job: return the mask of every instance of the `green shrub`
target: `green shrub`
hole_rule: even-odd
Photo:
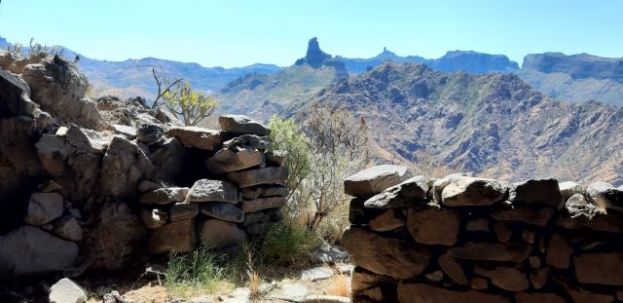
[[[284,266],[299,265],[306,262],[310,253],[317,248],[320,242],[318,236],[312,231],[303,226],[290,223],[280,223],[272,226],[266,233],[257,247],[260,250],[255,254],[259,255],[263,266]]]
[[[200,248],[188,254],[172,254],[169,259],[167,271],[167,276],[166,285],[169,290],[174,296],[189,297],[206,293],[210,294],[233,288],[235,280],[234,276],[237,270],[235,263],[227,255],[203,248]]]
[[[269,150],[284,150],[288,152],[288,156],[285,164],[289,172],[287,183],[291,193],[296,191],[310,172],[310,164],[311,150],[308,138],[304,134],[295,123],[292,119],[284,119],[274,115],[269,122],[269,127],[271,131],[269,136],[270,142]]]
[[[165,105],[170,112],[181,118],[185,125],[190,126],[195,126],[203,120],[213,114],[218,105],[218,101],[215,97],[207,95],[205,93],[193,90],[193,89],[189,82],[181,82],[162,94],[165,101]]]

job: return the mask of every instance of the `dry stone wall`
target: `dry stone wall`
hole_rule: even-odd
[[[0,52],[0,280],[59,272],[75,277],[88,269],[121,269],[131,260],[145,260],[144,254],[165,254],[173,251],[188,252],[202,245],[209,248],[221,249],[239,244],[259,235],[281,219],[279,209],[285,204],[287,169],[283,166],[287,155],[284,151],[267,151],[269,128],[245,116],[225,115],[219,118],[220,130],[184,126],[171,114],[161,109],[149,109],[141,98],[125,100],[109,97],[92,100],[86,95],[87,80],[74,65],[58,57],[42,56],[26,59]]]
[[[495,180],[462,175],[453,175],[440,179],[428,179],[422,176],[411,177],[405,168],[391,165],[382,165],[362,171],[346,179],[344,186],[345,192],[355,197],[350,203],[350,228],[344,232],[341,242],[356,265],[352,278],[353,302],[421,302],[441,303],[464,302],[492,303],[571,302],[579,303],[598,302],[623,302],[623,190],[601,181],[585,185],[548,179],[530,180],[511,184]]]

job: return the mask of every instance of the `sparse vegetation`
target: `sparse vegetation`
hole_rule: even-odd
[[[224,254],[203,248],[200,248],[188,254],[172,254],[170,257],[167,270],[167,278],[166,285],[172,295],[186,298],[203,293],[214,293],[233,288],[235,284],[235,277],[238,269],[235,265],[231,258]]]
[[[193,89],[189,82],[180,83],[176,84],[173,89],[170,89],[163,93],[166,108],[181,119],[188,126],[192,126],[196,125],[206,118],[213,114],[218,104],[217,99],[202,92],[193,90]]]
[[[286,222],[281,224],[277,224],[268,230],[261,242],[258,246],[260,257],[264,266],[279,266],[298,265],[306,261],[308,256],[319,244],[319,239],[314,232],[294,222]]]

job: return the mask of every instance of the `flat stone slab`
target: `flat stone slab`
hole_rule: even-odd
[[[199,127],[189,126],[184,126],[182,127],[171,127],[168,132],[168,134],[174,137],[184,145],[193,147],[198,149],[211,151],[216,149],[222,142],[221,135],[219,131]]]
[[[245,218],[245,213],[238,207],[230,203],[214,202],[204,203],[201,206],[201,213],[214,218],[226,221],[237,223],[242,223]]]
[[[368,198],[380,193],[390,187],[405,181],[405,180],[411,176],[406,167],[391,165],[378,165],[361,171],[346,178],[344,182],[344,192],[354,197]]]
[[[332,269],[325,267],[315,267],[317,268],[312,268],[301,272],[301,280],[314,282],[317,281],[324,280],[328,279],[333,276],[334,273]]]
[[[219,117],[219,122],[221,129],[228,133],[237,134],[254,134],[260,136],[264,136],[269,134],[270,130],[266,126],[259,122],[250,118],[250,117],[242,115],[224,115]]]
[[[422,176],[416,176],[406,180],[397,185],[392,186],[386,189],[382,192],[365,201],[364,206],[367,208],[401,208],[425,199],[429,188],[428,183],[428,179]]]
[[[286,180],[288,176],[288,172],[287,168],[283,167],[265,167],[267,168],[262,168],[242,171],[229,173],[226,175],[227,179],[242,188],[265,184],[283,184]]]
[[[187,195],[187,202],[226,202],[234,204],[238,204],[238,188],[229,182],[218,180],[200,179],[194,183]]]

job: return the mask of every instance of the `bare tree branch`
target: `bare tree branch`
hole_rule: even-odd
[[[157,85],[157,89],[158,89],[157,95],[151,107],[153,109],[157,108],[158,104],[158,102],[163,96],[165,94],[171,90],[171,88],[172,88],[183,81],[183,79],[179,78],[175,80],[169,84],[165,83],[168,81],[164,80],[161,80],[158,76],[155,70],[155,68],[152,68],[152,73],[154,78]],[[166,87],[163,91],[163,86],[167,86]]]

